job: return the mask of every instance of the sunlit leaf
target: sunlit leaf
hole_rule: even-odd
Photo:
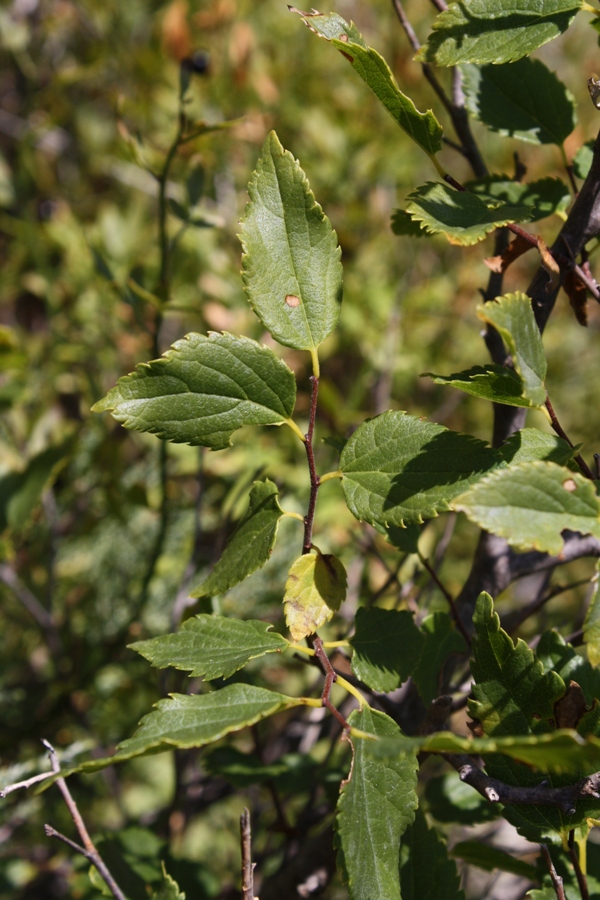
[[[400,90],[388,65],[378,52],[367,45],[353,23],[349,24],[336,13],[322,15],[313,11],[312,13],[301,13],[303,20],[312,31],[329,41],[340,51],[375,94],[385,108],[410,138],[416,143],[430,156],[440,152],[442,145],[442,128],[431,109],[424,113],[418,111],[413,101]]]
[[[564,212],[571,202],[572,197],[568,187],[560,178],[547,177],[531,182],[518,182],[501,175],[494,175],[471,182],[467,182],[465,186],[472,192],[482,197],[488,202],[501,202],[509,205],[531,207],[532,212],[530,221],[537,221],[553,214]]]
[[[280,343],[296,349],[315,350],[335,328],[339,317],[342,297],[342,279],[341,254],[336,235],[310,188],[305,174],[293,156],[283,148],[275,132],[271,132],[264,143],[257,167],[248,186],[250,200],[246,208],[241,229],[243,279],[250,304],[263,324]]]
[[[480,318],[493,325],[503,338],[512,357],[515,370],[523,381],[523,393],[533,406],[541,407],[545,403],[546,395],[544,384],[546,373],[546,360],[540,332],[533,313],[530,298],[523,294],[518,293],[504,295],[496,301],[479,305],[476,310]]]
[[[564,440],[556,435],[541,431],[535,428],[523,428],[509,437],[500,448],[500,453],[507,463],[515,464],[540,460],[545,460],[553,462],[559,465],[566,465],[572,460],[575,450]]]
[[[238,619],[201,614],[185,621],[179,632],[160,636],[149,640],[135,642],[129,646],[158,668],[172,667],[190,672],[191,677],[200,676],[209,680],[219,677],[227,678],[250,660],[269,653],[283,650],[289,644],[281,635],[270,631],[271,626],[267,623],[256,620],[245,621]]]
[[[583,628],[584,634],[584,639],[587,647],[588,659],[593,666],[598,666],[600,663],[600,601],[599,578],[600,564],[597,564],[594,579],[594,586],[592,596],[590,599]]]
[[[350,900],[401,900],[399,873],[400,838],[413,819],[418,802],[416,795],[417,767],[416,757],[410,753],[396,760],[380,760],[366,753],[367,745],[373,742],[353,738],[354,757],[349,780],[343,783],[339,800],[336,824],[339,855],[338,863],[348,885]],[[399,727],[386,714],[367,708],[351,712],[349,722],[353,727],[382,738],[392,738],[401,734]]]
[[[563,549],[562,532],[566,529],[600,537],[600,509],[593,485],[590,481],[577,473],[551,462],[526,462],[494,471],[452,502],[453,508],[461,511],[483,528],[506,539],[511,545],[520,549],[536,549],[556,555]]]
[[[295,404],[296,384],[292,370],[269,349],[247,338],[226,334],[211,333],[207,336],[192,333],[176,343],[160,359],[139,365],[135,372],[121,378],[113,389],[92,408],[96,412],[111,411],[115,419],[126,427],[154,434],[174,442],[205,446],[215,450],[229,446],[232,432],[245,425],[280,425],[290,417]]]
[[[347,586],[347,575],[341,562],[334,555],[312,552],[298,557],[292,565],[287,578],[284,599],[285,620],[295,642],[313,633],[330,619],[345,599]]]
[[[488,364],[483,366],[475,366],[468,370],[447,376],[435,375],[431,373],[426,373],[436,384],[445,384],[456,388],[464,392],[486,400],[513,406],[530,408],[534,405],[524,394],[523,383],[518,374],[513,370],[506,367],[494,364]]]
[[[582,6],[581,0],[461,0],[451,3],[434,21],[432,34],[416,56],[417,60],[443,66],[450,66],[462,63],[509,63],[528,55],[543,44],[557,37],[568,29],[576,13]]]
[[[449,509],[452,499],[500,463],[500,456],[483,442],[469,436],[459,434],[401,412],[390,411],[365,422],[354,432],[342,452],[340,466],[343,473],[342,486],[348,507],[357,519],[384,526],[419,523]]]

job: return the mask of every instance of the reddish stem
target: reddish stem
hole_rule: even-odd
[[[333,684],[337,679],[337,676],[328,657],[323,648],[322,641],[319,637],[315,637],[312,641],[315,655],[321,664],[325,673],[325,683],[322,694],[322,704],[340,723],[345,732],[350,732],[350,726],[348,722],[332,703],[330,699],[330,695]]]
[[[572,447],[575,447],[558,421],[557,417],[550,400],[547,395],[545,403],[545,406],[550,416],[552,426],[556,433]],[[591,480],[595,480],[594,475],[583,458],[580,454],[576,454],[574,458],[578,465],[583,475]]]
[[[304,538],[302,551],[303,555],[311,551],[312,544],[312,537],[318,489],[320,484],[320,480],[316,470],[313,443],[316,415],[319,381],[314,375],[309,378],[311,385],[311,397],[308,429],[305,444],[310,477],[311,489],[307,514],[304,519]]]

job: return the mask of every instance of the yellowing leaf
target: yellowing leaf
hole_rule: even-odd
[[[314,632],[329,620],[345,599],[347,586],[347,574],[342,564],[334,555],[317,553],[305,554],[296,559],[289,571],[284,599],[284,609],[286,621],[294,641],[298,641]]]

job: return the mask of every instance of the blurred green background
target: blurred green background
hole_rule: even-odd
[[[171,293],[157,340],[161,352],[189,331],[227,330],[276,346],[247,306],[241,283],[237,227],[246,202],[246,186],[265,136],[272,128],[301,164],[339,236],[344,262],[344,303],[340,327],[324,346],[317,436],[320,473],[338,468],[333,439],[342,440],[365,418],[392,407],[489,440],[492,412],[484,402],[433,384],[422,372],[450,373],[487,360],[475,308],[489,273],[482,260],[492,254],[492,239],[466,250],[435,239],[396,238],[389,227],[391,213],[414,187],[436,177],[428,160],[406,139],[340,55],[310,33],[281,0],[128,0],[14,0],[0,8],[0,727],[1,784],[18,780],[46,767],[39,739],[50,739],[65,758],[110,751],[167,690],[186,690],[187,680],[177,673],[159,674],[125,647],[130,641],[168,631],[184,615],[186,596],[218,557],[234,521],[243,513],[251,480],[267,476],[279,483],[285,508],[303,512],[309,484],[301,445],[286,428],[238,431],[231,450],[214,453],[168,445],[165,528],[161,541],[160,442],[125,430],[89,409],[120,376],[152,356],[155,313],[146,293],[156,291],[159,257],[155,172],[162,163],[176,131],[181,60],[194,59],[186,107],[189,118],[232,125],[184,145],[173,163],[168,186],[170,236],[182,230],[173,253]],[[159,857],[190,897],[227,897],[238,884],[238,817],[245,802],[254,805],[256,848],[266,875],[281,865],[290,824],[301,811],[326,817],[349,763],[347,749],[320,736],[310,745],[290,736],[296,723],[279,721],[206,754],[162,754],[71,785],[92,832],[107,835],[101,848],[131,900],[146,896],[144,884],[160,877]],[[41,795],[11,794],[0,811],[0,898],[100,897],[83,861],[43,836],[43,821],[71,835],[72,826],[55,789]],[[355,608],[379,591],[400,562],[399,577],[379,594],[380,604],[418,610],[446,608],[413,556],[403,559],[380,537],[351,519],[335,480],[320,492],[315,538],[321,548],[339,555],[349,572],[348,611],[329,626],[332,638],[345,636]],[[596,399],[600,373],[596,342],[600,316],[592,307],[587,331],[577,324],[563,294],[546,333],[550,392],[564,428],[591,453],[600,418]],[[389,0],[338,0],[332,8],[356,25],[389,62],[403,90],[424,110],[432,105],[445,128],[450,124],[415,62]],[[580,123],[567,144],[569,158],[596,133],[598,115],[587,96],[586,81],[599,61],[595,34],[583,21],[538,54],[562,77],[578,101]],[[301,548],[301,528],[287,521],[270,564],[213,606],[223,614],[265,618],[281,629],[281,601],[287,568]],[[558,150],[501,138],[473,124],[490,170],[513,175],[517,151],[531,178],[564,174]],[[478,534],[472,525],[444,517],[429,524],[422,547],[433,554],[441,536],[451,538],[440,573],[451,593],[460,590]],[[298,663],[273,662],[247,669],[243,676],[287,692],[320,690],[318,674]],[[580,625],[584,587],[562,595],[527,625],[530,635],[549,623],[568,631]],[[275,762],[272,727],[285,734],[283,762],[253,783],[237,771],[235,752],[252,753],[261,765]],[[308,410],[309,356],[276,347],[299,377],[298,422]],[[509,269],[505,290],[525,289],[537,263],[529,254]],[[435,15],[434,6],[412,0],[405,7],[422,41]],[[446,148],[443,163],[459,181],[471,177],[462,157]],[[500,599],[504,611],[529,598],[527,584]],[[182,229],[177,208],[193,205],[199,225]],[[560,574],[566,581],[589,575],[588,562]],[[560,222],[544,220],[537,229],[550,242]],[[533,413],[528,424],[545,427],[541,414]],[[329,897],[346,896],[335,881]]]

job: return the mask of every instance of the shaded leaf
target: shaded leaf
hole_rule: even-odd
[[[471,786],[461,780],[457,771],[452,771],[440,776],[428,779],[425,785],[425,797],[428,813],[436,820],[441,823],[458,823],[462,825],[473,825],[494,820],[501,814],[501,807],[497,804],[491,804]]]
[[[528,55],[543,44],[557,37],[568,29],[576,13],[583,6],[580,0],[502,0],[461,0],[451,3],[433,22],[433,32],[415,57],[419,62],[430,62],[442,66],[450,66],[462,63],[509,63]]]
[[[454,861],[449,858],[446,843],[435,828],[429,828],[423,812],[419,809],[416,813],[414,822],[408,828],[402,838],[400,872],[401,894],[403,900],[464,900],[464,893],[460,888],[460,879]]]
[[[412,673],[413,679],[424,703],[428,706],[440,693],[439,685],[441,669],[451,655],[468,653],[464,638],[457,630],[450,615],[444,612],[435,612],[425,617],[421,625],[421,631],[425,639],[418,662]]]
[[[163,879],[160,885],[155,889],[151,895],[150,900],[186,900],[186,896],[185,893],[179,891],[178,885],[174,879],[169,876],[166,871],[163,863]]]
[[[222,594],[243,580],[267,562],[274,546],[280,518],[283,514],[278,501],[278,489],[274,483],[267,479],[263,482],[256,482],[250,492],[248,509],[227,544],[221,557],[206,580],[191,592],[191,597],[202,597]]]
[[[449,509],[452,499],[500,463],[500,456],[483,442],[469,436],[459,434],[398,411],[389,411],[362,424],[349,439],[341,455],[340,466],[343,473],[342,486],[348,507],[357,519],[381,526],[415,524]]]
[[[559,178],[548,177],[527,183],[517,182],[501,175],[493,175],[471,182],[467,182],[465,186],[472,192],[488,201],[502,202],[510,205],[531,207],[532,212],[530,221],[537,221],[553,214],[564,212],[571,202],[571,194],[566,184]],[[522,246],[521,252],[532,249],[532,245],[517,236],[510,246],[519,242]]]
[[[139,365],[134,372],[119,379],[116,386],[92,408],[94,412],[111,411],[115,419],[126,427],[153,434],[174,442],[205,446],[215,450],[229,446],[232,432],[245,425],[280,425],[290,417],[295,404],[296,384],[293,373],[271,350],[247,338],[226,334],[211,333],[207,336],[191,333],[173,345],[161,359]]]
[[[580,474],[550,462],[525,462],[495,471],[453,501],[453,508],[463,512],[481,527],[506,539],[510,545],[522,549],[535,549],[555,555],[559,555],[563,547],[562,532],[566,529],[600,537],[600,511],[593,484]]]
[[[378,98],[384,107],[410,138],[429,155],[433,156],[442,149],[442,129],[433,112],[429,110],[425,113],[419,112],[411,99],[401,92],[388,65],[378,52],[367,45],[353,23],[348,24],[345,20],[335,13],[322,15],[316,12],[300,13],[305,23],[313,32],[331,42],[349,62]]]
[[[280,711],[301,704],[303,700],[286,696],[255,686],[237,683],[209,693],[200,695],[173,694],[167,699],[160,700],[153,711],[144,717],[134,735],[120,744],[114,756],[85,762],[61,774],[96,771],[112,764],[140,756],[158,753],[171,749],[183,749],[203,746],[219,739],[231,732],[239,730]]]
[[[386,527],[375,525],[374,527],[382,534],[384,535],[389,543],[404,553],[414,554],[418,553],[418,544],[422,529],[417,525],[408,525],[403,527],[392,525]]]
[[[7,527],[19,529],[23,527],[40,501],[44,492],[66,462],[73,449],[73,439],[69,438],[59,444],[48,447],[31,457],[27,462],[24,469],[19,472],[8,472],[0,477],[0,533]]]
[[[591,706],[600,695],[600,671],[595,668],[569,644],[565,642],[561,635],[556,630],[550,630],[542,633],[536,652],[537,657],[547,670],[551,670],[557,673],[567,685],[571,681],[577,682],[581,689],[586,703]],[[564,725],[561,727],[576,727],[575,723],[569,726]]]
[[[267,136],[248,190],[250,199],[242,221],[240,237],[243,249],[242,275],[250,305],[274,338],[285,346],[312,351],[325,340],[337,325],[342,299],[342,280],[341,253],[334,230],[317,202],[300,165],[289,152],[283,149],[274,131]]]
[[[284,598],[284,608],[285,620],[295,642],[313,633],[330,619],[345,599],[347,586],[347,575],[341,562],[334,555],[311,552],[297,558],[289,571]]]
[[[594,578],[593,592],[590,600],[583,627],[584,636],[584,640],[586,644],[589,662],[594,666],[598,666],[600,662],[600,598],[599,581],[600,563],[597,563]]]
[[[586,287],[572,268],[564,274],[562,286],[569,299],[570,304],[578,323],[584,327],[588,325],[587,302],[588,296]],[[594,280],[592,275],[592,282]]]
[[[391,225],[393,233],[400,236],[423,237],[428,237],[428,232],[422,229],[418,221],[413,219],[411,215],[406,211],[401,209],[395,209],[392,216]]]
[[[209,680],[219,677],[227,678],[246,664],[250,660],[271,652],[282,651],[289,643],[279,634],[270,631],[271,624],[255,620],[248,621],[204,614],[200,614],[186,621],[179,632],[160,636],[149,640],[135,642],[129,646],[158,668],[172,667],[189,672],[191,677],[201,676]]]
[[[202,758],[204,768],[213,775],[221,775],[226,778],[236,787],[246,787],[251,784],[262,783],[275,778],[285,772],[287,768],[286,764],[281,760],[267,764],[262,763],[257,755],[242,752],[235,747],[227,746],[218,746],[205,752]]]
[[[469,394],[490,401],[513,406],[529,408],[533,406],[528,397],[524,396],[524,386],[522,380],[514,370],[500,365],[489,364],[482,366],[475,366],[468,370],[447,376],[443,376],[426,373],[435,383],[449,385]]]
[[[543,432],[535,428],[524,428],[509,437],[499,449],[502,456],[507,462],[515,464],[539,460],[545,460],[553,462],[559,465],[566,465],[571,462],[576,451],[564,440],[556,435]]]
[[[546,395],[544,384],[546,373],[546,360],[541,337],[533,312],[530,298],[523,293],[503,295],[499,300],[479,305],[476,310],[479,317],[494,326],[503,339],[512,357],[515,370],[523,381],[523,393],[533,406],[540,407],[545,403]]]
[[[473,865],[488,871],[498,870],[508,872],[523,878],[537,880],[537,870],[534,866],[513,856],[505,851],[479,841],[472,840],[470,841],[462,841],[454,845],[451,852],[451,856],[462,860],[468,864]]]
[[[343,782],[339,800],[336,824],[339,854],[338,864],[348,884],[350,900],[401,900],[399,877],[400,838],[413,819],[418,803],[416,794],[417,772],[416,756],[409,754],[399,759],[382,761],[365,752],[370,741],[353,739],[354,758],[349,780]],[[392,738],[401,734],[399,727],[385,714],[366,707],[351,713],[349,721],[353,727],[382,738]]]
[[[416,222],[421,223],[421,227],[433,234],[442,233],[453,243],[467,246],[477,243],[485,238],[489,232],[509,223],[529,221],[531,214],[531,209],[525,206],[512,206],[496,202],[487,204],[477,195],[464,191],[458,191],[445,184],[437,182],[427,182],[408,195],[406,210]]]
[[[355,634],[350,642],[353,648],[352,668],[356,676],[374,690],[389,692],[400,686],[412,673],[422,651],[424,640],[423,635],[414,622],[413,615],[405,611],[387,610],[376,607],[358,609],[355,622],[356,626]]]
[[[534,144],[554,144],[561,146],[577,125],[575,100],[563,83],[541,60],[525,58],[510,65],[499,66],[489,65],[482,68],[469,65],[461,67],[466,104],[470,112],[493,131]]]

